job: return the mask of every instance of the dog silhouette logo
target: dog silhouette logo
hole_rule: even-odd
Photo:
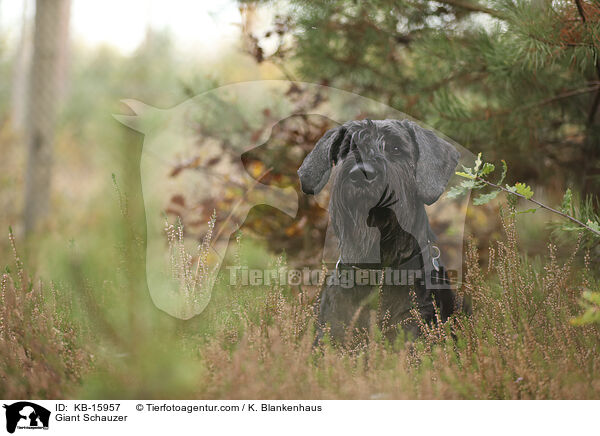
[[[209,304],[219,271],[227,265],[227,254],[235,251],[236,236],[248,217],[269,213],[278,226],[261,225],[265,239],[281,240],[287,254],[292,250],[307,252],[320,272],[321,262],[334,266],[340,259],[340,244],[347,243],[334,232],[335,223],[327,217],[335,177],[342,165],[331,165],[333,156],[339,155],[339,147],[327,146],[329,142],[355,146],[342,123],[366,123],[365,119],[379,120],[382,129],[406,146],[389,160],[405,160],[404,151],[409,154],[416,168],[406,168],[394,181],[415,177],[413,191],[421,190],[423,200],[417,211],[423,218],[425,207],[433,230],[440,234],[440,253],[428,262],[428,268],[438,262],[461,277],[463,234],[468,196],[457,199],[441,196],[442,191],[464,181],[454,174],[454,157],[446,146],[438,146],[440,153],[449,153],[446,160],[422,140],[422,150],[416,148],[416,134],[434,140],[434,132],[421,128],[406,115],[382,103],[338,89],[314,84],[281,80],[267,80],[236,83],[209,90],[170,108],[160,109],[130,98],[122,100],[129,114],[113,114],[116,120],[144,135],[140,159],[140,178],[146,221],[146,281],[151,298],[156,307],[179,319],[189,319],[201,314]],[[360,230],[368,241],[369,254],[379,257],[380,229],[363,225]],[[460,165],[473,166],[474,154],[452,142],[451,147],[460,154]],[[409,208],[398,202],[389,206],[402,212],[398,217],[408,217]],[[345,264],[364,262],[371,259],[355,259],[346,249]],[[309,150],[313,150],[303,165],[299,182],[298,165]],[[367,198],[356,195],[351,207],[362,205]],[[285,228],[285,237],[271,234],[278,228]],[[374,200],[369,206],[375,206],[381,192],[371,192]],[[354,175],[367,174],[368,166]],[[361,222],[366,222],[367,210]]]
[[[7,405],[2,405],[6,410],[6,428],[9,433],[14,433],[17,428],[22,429],[48,429],[51,412],[43,407],[31,402],[22,401]]]

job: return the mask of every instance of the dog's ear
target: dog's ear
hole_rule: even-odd
[[[409,120],[405,120],[401,122],[410,133],[418,149],[419,155],[416,167],[416,174],[417,190],[419,195],[425,204],[429,205],[435,202],[441,195],[444,191],[449,180],[453,174],[460,157],[459,152],[451,144],[439,137],[431,131],[423,128],[417,124]]]
[[[340,147],[346,132],[346,127],[340,126],[329,130],[321,137],[311,152],[307,155],[298,171],[303,193],[317,195],[328,182],[332,166],[336,162]]]

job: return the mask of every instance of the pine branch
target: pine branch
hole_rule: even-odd
[[[502,186],[489,181],[479,176],[475,176],[475,180],[477,180],[486,184],[491,187],[501,190],[509,194],[522,198],[531,202],[537,205],[542,208],[559,215],[600,236],[600,232],[596,230],[585,224],[579,220],[569,215],[551,207],[544,204],[532,198],[529,198],[519,193],[510,190]]]
[[[478,12],[485,13],[494,17],[503,20],[507,18],[501,12],[479,5],[475,3],[466,2],[459,0],[438,0],[438,3],[441,3],[453,6],[470,11],[474,12]]]
[[[582,23],[586,23],[586,18],[585,13],[583,7],[582,3],[581,5],[581,0],[575,0],[576,5],[579,13],[582,19]]]
[[[588,126],[593,124],[598,107],[600,104],[600,88],[596,93],[591,107],[588,116]],[[583,6],[580,0],[575,0],[575,3],[583,24],[585,25],[587,20]],[[599,80],[600,78],[600,60],[597,55],[596,66],[596,70]]]
[[[475,109],[474,112],[482,113],[482,112],[487,114],[485,116],[473,117],[463,119],[459,119],[441,114],[447,120],[469,122],[486,121],[491,118],[501,116],[505,116],[517,111],[529,109],[550,104],[563,99],[595,91],[600,94],[600,84],[595,84],[589,87],[570,90],[565,92],[539,101],[526,104],[513,108],[494,112],[486,113],[486,110],[481,108]]]
[[[571,48],[576,47],[594,47],[594,43],[578,42],[574,42],[554,41],[541,37],[532,33],[527,33],[527,36],[537,41],[553,46],[562,48],[567,47]]]

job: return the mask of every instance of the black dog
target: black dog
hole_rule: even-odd
[[[331,200],[329,208],[331,223],[339,242],[340,256],[335,274],[330,277],[321,294],[319,316],[321,327],[328,325],[333,341],[345,343],[349,329],[367,330],[369,325],[369,310],[363,310],[373,299],[374,291],[381,290],[378,300],[379,324],[390,340],[394,340],[399,324],[407,333],[418,336],[419,324],[409,315],[415,304],[425,322],[435,322],[434,301],[444,322],[455,310],[455,298],[442,267],[437,260],[439,253],[432,244],[434,238],[424,206],[434,203],[443,192],[458,162],[459,154],[454,147],[433,133],[408,120],[350,121],[326,132],[306,158],[298,171],[303,191],[308,194],[319,194],[332,174]],[[381,272],[374,282],[371,272]],[[342,279],[350,278],[350,285]],[[318,338],[323,334],[321,328]]]

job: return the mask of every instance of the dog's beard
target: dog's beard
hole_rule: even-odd
[[[347,204],[343,202],[339,202],[333,209],[334,211],[331,217],[335,232],[339,240],[340,250],[342,262],[350,264],[376,264],[380,263],[380,233],[377,228],[368,226],[367,221],[369,208],[355,202],[351,204]],[[332,202],[337,204],[336,197],[332,197]]]
[[[333,174],[334,180],[330,205],[330,211],[333,227],[339,242],[340,258],[343,263],[357,265],[375,265],[388,264],[410,256],[418,245],[414,236],[416,208],[416,189],[410,189],[412,178],[401,167],[387,169],[388,179],[370,185],[356,186],[349,182],[342,169]],[[383,220],[375,221],[368,216],[384,194],[397,201],[388,210]],[[387,254],[388,246],[393,251]]]

